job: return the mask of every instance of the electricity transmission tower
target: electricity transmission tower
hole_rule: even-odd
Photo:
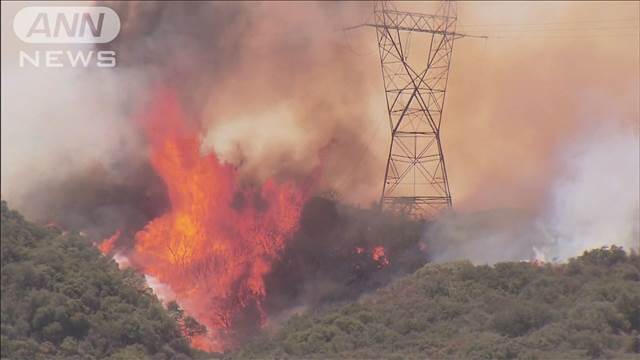
[[[400,211],[417,218],[429,217],[452,205],[440,135],[442,115],[454,40],[467,35],[455,33],[456,18],[455,5],[449,1],[443,3],[435,15],[396,11],[389,2],[377,2],[374,6],[374,23],[363,24],[376,29],[391,135],[391,141],[380,204],[384,208]]]
[[[451,7],[447,6],[444,14],[428,15],[399,12],[389,8],[387,4],[382,2],[375,5],[374,16],[392,139],[390,146],[381,199],[381,206],[402,211],[417,217],[429,216],[452,204],[440,138],[440,126],[453,44],[456,16],[450,13]],[[413,32],[421,32],[429,35],[429,50],[416,55],[425,60],[423,64],[409,61],[411,36]]]

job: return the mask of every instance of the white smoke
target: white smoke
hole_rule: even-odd
[[[540,250],[546,258],[562,260],[581,254],[585,250],[612,245],[621,246],[628,250],[632,248],[638,250],[640,243],[640,148],[638,133],[616,129],[601,128],[571,147],[567,154],[562,160],[567,172],[554,183],[551,192],[551,199],[547,214],[541,221],[544,227],[549,230],[550,242]]]
[[[159,281],[156,277],[149,275],[145,274],[144,276],[147,284],[152,290],[157,297],[161,300],[163,304],[167,304],[168,302],[176,300],[176,296],[170,286]]]
[[[482,212],[445,214],[428,226],[424,240],[432,260],[437,262],[468,259],[476,263],[494,263],[500,261],[540,260],[547,261],[565,261],[569,258],[581,255],[586,250],[612,245],[621,246],[627,251],[640,249],[640,139],[636,129],[608,127],[600,127],[583,136],[579,136],[558,154],[558,171],[550,184],[544,207],[535,214],[515,209],[496,209]]]
[[[76,171],[98,164],[111,168],[112,163],[140,152],[131,118],[131,114],[146,85],[146,80],[139,71],[92,67],[39,68],[30,66],[21,67],[19,63],[19,51],[43,51],[42,46],[20,42],[11,28],[14,15],[29,3],[8,3],[2,2],[1,103],[1,145],[1,190],[3,199],[32,219],[38,219],[43,213],[42,205],[28,198],[29,193],[46,185],[61,181]],[[89,51],[93,49],[91,45],[61,45],[55,49]]]

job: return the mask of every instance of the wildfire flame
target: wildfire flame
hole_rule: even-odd
[[[198,131],[190,126],[175,95],[166,90],[154,102],[150,112],[141,119],[149,141],[151,164],[165,182],[171,206],[170,211],[152,221],[135,235],[136,244],[131,258],[142,271],[170,287],[185,311],[207,327],[209,332],[206,338],[192,338],[192,345],[205,350],[218,351],[230,347],[228,336],[240,315],[251,310],[259,314],[258,322],[266,319],[261,304],[266,295],[264,279],[279,256],[291,234],[296,230],[306,193],[302,187],[291,182],[281,183],[269,179],[260,187],[240,187],[236,170],[230,165],[220,163],[214,154],[201,155],[201,141]]]
[[[98,245],[98,249],[105,255],[111,252],[112,252],[113,249],[121,234],[121,230],[119,228],[114,234],[109,237],[105,239]]]
[[[373,247],[370,251],[361,246],[356,246],[353,250],[354,253],[358,255],[366,255],[368,258],[370,253],[370,258],[376,265],[380,269],[384,268],[390,264],[390,261],[383,246],[378,245]],[[360,265],[356,265],[356,269],[360,267]]]

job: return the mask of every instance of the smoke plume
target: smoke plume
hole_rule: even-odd
[[[368,205],[378,197],[389,140],[375,34],[369,27],[345,32],[342,28],[371,20],[371,3],[181,3],[105,3],[117,10],[123,25],[119,37],[103,47],[118,51],[117,69],[37,69],[17,67],[17,50],[36,46],[20,43],[11,30],[12,17],[24,4],[3,3],[2,82],[3,94],[2,196],[33,218],[47,218],[53,211],[38,204],[59,191],[54,185],[98,166],[120,181],[123,164],[145,162],[145,144],[131,118],[144,107],[150,87],[169,84],[177,89],[190,115],[201,126],[205,152],[214,152],[223,160],[234,164],[249,178],[301,175],[323,162],[324,170],[319,188],[336,190],[345,201]],[[459,32],[490,35],[488,40],[460,39],[456,44],[450,76],[442,137],[456,209],[481,210],[504,207],[539,210],[560,163],[565,147],[585,127],[598,119],[634,126],[640,114],[638,30],[629,27],[630,14],[638,14],[638,3],[630,2],[604,5],[592,3],[458,3]],[[401,3],[398,10],[433,11],[436,3]],[[595,19],[615,19],[614,23],[584,23]],[[609,30],[614,25],[628,30]]]
[[[581,253],[586,250],[603,246],[614,245],[622,246],[627,249],[640,249],[640,146],[638,134],[609,128],[602,126],[569,148],[562,162],[568,172],[554,182],[549,208],[540,222],[549,229],[550,243],[541,250],[547,258],[557,258],[563,260]]]
[[[352,198],[366,197],[378,187],[377,167],[361,131],[371,120],[370,100],[372,91],[379,92],[378,80],[367,68],[363,68],[347,42],[342,27],[362,20],[362,13],[369,11],[368,4],[307,4],[140,2],[136,3],[105,3],[118,11],[122,24],[121,34],[113,42],[98,47],[117,51],[118,61],[117,69],[34,69],[17,67],[17,51],[28,46],[11,37],[11,28],[3,32],[3,65],[2,87],[7,96],[3,96],[3,196],[33,219],[44,221],[55,219],[61,226],[79,229],[95,237],[107,236],[118,228],[137,228],[163,211],[166,204],[162,183],[150,169],[147,156],[147,144],[134,118],[146,109],[152,91],[159,86],[169,86],[177,91],[190,119],[194,119],[204,141],[202,154],[214,152],[220,159],[237,167],[247,182],[262,181],[270,176],[303,178],[322,162],[323,176],[316,181],[320,189],[358,188],[348,192]],[[7,5],[2,25],[11,24],[12,16],[25,4]],[[344,153],[359,154],[357,171],[353,170],[354,158],[344,157]],[[75,194],[78,185],[88,194],[95,190],[91,197]],[[363,36],[349,35],[354,42]]]
[[[447,214],[428,226],[424,239],[432,259],[438,261],[469,259],[478,263],[494,263],[500,261],[537,259],[547,261],[564,261],[590,249],[614,245],[621,246],[627,250],[640,250],[640,146],[638,133],[623,128],[601,125],[585,133],[573,142],[567,144],[557,166],[561,171],[553,176],[552,185],[545,196],[543,209],[536,213],[527,213],[513,209]]]

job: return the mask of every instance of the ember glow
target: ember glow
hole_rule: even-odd
[[[303,188],[291,182],[284,183],[268,180],[262,186],[240,187],[237,172],[231,165],[220,163],[214,154],[201,155],[201,141],[198,131],[190,126],[175,95],[169,91],[164,91],[157,97],[150,111],[141,119],[150,145],[150,155],[152,166],[165,182],[171,207],[167,213],[153,220],[135,236],[136,245],[131,257],[136,266],[170,288],[185,311],[208,327],[207,337],[192,339],[192,345],[205,350],[217,351],[229,348],[235,324],[250,314],[255,314],[255,322],[260,323],[267,319],[261,304],[266,295],[264,277],[270,272],[273,262],[278,259],[286,243],[296,229],[306,194]]]
[[[353,249],[353,252],[357,255],[364,255],[370,258],[376,265],[379,270],[385,267],[391,263],[386,253],[384,246],[375,246],[369,250],[368,250],[360,246],[358,246]],[[360,267],[360,265],[356,265],[356,269]]]
[[[377,263],[379,268],[382,268],[390,264],[390,262],[386,255],[384,246],[377,246],[373,248],[372,255],[372,259]]]

